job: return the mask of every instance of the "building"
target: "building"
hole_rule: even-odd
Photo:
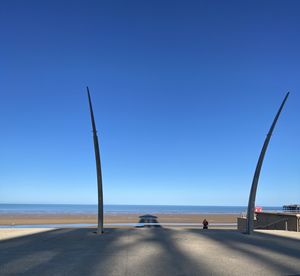
[[[300,205],[294,204],[296,205],[284,205],[282,211],[263,211],[255,212],[254,229],[284,230],[300,232]],[[238,230],[242,232],[246,232],[247,222],[247,217],[239,217],[237,223],[238,221]]]

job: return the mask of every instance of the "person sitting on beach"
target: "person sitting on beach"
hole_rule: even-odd
[[[203,229],[208,229],[208,222],[205,218],[203,221]]]

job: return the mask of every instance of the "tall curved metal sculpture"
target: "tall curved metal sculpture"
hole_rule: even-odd
[[[275,117],[268,133],[265,140],[259,157],[254,175],[250,192],[248,205],[247,216],[247,227],[246,234],[250,234],[253,233],[254,224],[255,202],[256,198],[256,194],[259,178],[265,154],[271,137],[276,124],[279,117],[287,99],[289,95],[289,91],[285,97]]]
[[[96,127],[95,123],[93,110],[91,100],[89,89],[87,86],[87,91],[89,103],[92,127],[93,131],[93,135],[94,147],[96,164],[97,174],[98,194],[98,223],[97,234],[102,234],[103,232],[103,196],[102,179],[102,175],[100,158],[100,154],[99,145]]]

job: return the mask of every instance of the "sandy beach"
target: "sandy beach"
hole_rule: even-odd
[[[97,215],[58,215],[46,214],[48,215],[34,214],[23,215],[15,214],[2,214],[0,217],[0,225],[17,225],[40,224],[73,224],[90,223],[92,224],[97,223]],[[162,223],[201,223],[205,217],[210,223],[236,223],[237,214],[154,214],[156,213],[150,215],[157,216],[156,221]],[[140,216],[145,215],[145,214],[129,214],[106,214],[104,218],[104,224],[115,223],[136,223],[140,221]]]

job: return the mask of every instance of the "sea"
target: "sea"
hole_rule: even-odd
[[[248,206],[193,206],[171,205],[114,205],[110,204],[108,205],[104,205],[104,214],[129,214],[131,213],[144,214],[158,213],[163,214],[240,214],[246,212]],[[0,215],[3,214],[52,214],[62,215],[73,214],[81,214],[85,215],[90,214],[97,214],[97,205],[62,204],[0,204]],[[282,210],[282,207],[274,206],[261,206],[264,211]]]

